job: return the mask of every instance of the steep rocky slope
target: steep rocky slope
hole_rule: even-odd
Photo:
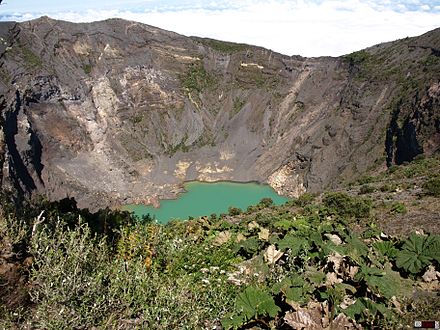
[[[185,180],[223,180],[267,182],[282,193],[295,196],[305,191],[317,191],[363,173],[406,161],[423,152],[430,154],[437,152],[440,144],[440,29],[435,30],[424,35],[377,46],[339,58],[307,58],[283,55],[258,47],[183,36],[138,23],[116,19],[87,24],[75,24],[44,18],[22,23],[0,23],[0,103],[2,114],[1,155],[3,188],[17,191],[19,195],[45,194],[51,199],[74,196],[80,205],[94,209],[102,206],[138,202],[154,202],[157,198],[172,197],[181,190],[180,183]]]

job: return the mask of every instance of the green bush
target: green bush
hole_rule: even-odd
[[[229,215],[232,216],[236,216],[241,214],[242,212],[243,211],[239,208],[235,207],[229,207],[228,210]]]
[[[364,185],[370,183],[372,183],[374,181],[374,177],[370,176],[364,176],[357,180],[357,181],[359,184]]]
[[[369,185],[365,184],[361,186],[359,194],[369,194],[374,192],[375,190],[375,188]]]
[[[403,204],[399,202],[394,202],[391,207],[391,212],[397,214],[405,214],[407,211],[406,206]]]
[[[83,69],[84,73],[89,74],[91,73],[92,69],[92,68],[91,64],[85,64],[83,67]]]
[[[383,185],[379,188],[381,192],[393,192],[395,191],[397,187],[396,184],[385,184]]]
[[[337,214],[341,216],[361,218],[369,216],[372,206],[372,201],[368,199],[353,197],[341,192],[334,192],[325,194],[323,201],[324,205],[329,208],[331,212]]]
[[[429,195],[437,197],[440,197],[440,177],[433,177],[435,178],[431,178],[423,184],[423,189],[426,194]]]
[[[259,203],[259,205],[264,207],[268,207],[272,205],[273,205],[273,200],[270,198],[263,198]]]
[[[214,83],[214,79],[205,69],[202,63],[194,63],[189,66],[189,68],[186,73],[180,77],[181,83],[183,88],[190,92],[195,92],[200,93],[206,88],[210,86]]]
[[[309,193],[305,193],[300,196],[299,197],[288,202],[289,205],[296,206],[305,207],[303,206],[310,205],[315,200],[316,196],[315,194]]]

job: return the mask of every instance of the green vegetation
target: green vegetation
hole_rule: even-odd
[[[92,70],[92,65],[90,64],[86,64],[83,66],[83,70],[85,74],[90,74]]]
[[[31,69],[36,68],[38,68],[42,66],[42,62],[41,58],[36,55],[30,48],[26,47],[22,46],[24,47],[21,47],[21,51],[27,67]]]
[[[231,207],[228,215],[204,217],[184,222],[171,222],[165,225],[153,223],[148,217],[137,221],[129,213],[106,210],[93,214],[77,209],[73,200],[51,203],[43,202],[16,212],[5,200],[0,226],[2,241],[0,258],[7,252],[13,254],[16,262],[32,256],[26,279],[26,300],[18,307],[3,300],[0,306],[0,326],[7,328],[28,324],[36,328],[79,328],[83,327],[120,328],[128,325],[141,328],[156,329],[184,328],[189,329],[222,326],[226,329],[256,326],[266,328],[297,327],[303,314],[322,328],[324,322],[335,327],[357,323],[369,328],[374,327],[393,329],[403,326],[401,312],[414,302],[407,297],[429,267],[440,269],[440,236],[412,234],[409,238],[388,237],[370,226],[358,235],[349,228],[363,218],[371,218],[373,205],[370,200],[337,192],[325,194],[321,203],[316,195],[306,194],[281,206],[275,206],[270,199],[264,199],[246,212]]]
[[[403,204],[399,202],[394,202],[391,207],[391,213],[398,214],[405,214],[407,211],[407,209],[404,204]]]
[[[323,201],[324,205],[326,205],[332,213],[345,217],[354,217],[361,218],[368,217],[372,208],[372,200],[355,197],[352,197],[344,193],[338,192],[334,193],[328,193],[324,196]]]
[[[239,208],[235,207],[229,207],[228,211],[229,215],[234,216],[240,215],[242,212],[243,211]]]
[[[371,57],[371,56],[367,51],[363,50],[359,51],[357,51],[344,56],[343,55],[343,59],[347,61],[350,65],[358,65],[367,62]]]
[[[173,221],[163,225],[155,223],[148,217],[136,219],[131,213],[106,210],[95,213],[77,209],[74,200],[68,199],[55,203],[41,201],[15,209],[6,195],[2,196],[0,225],[0,328],[108,328],[189,329],[222,327],[226,329],[241,329],[255,327],[267,329],[309,327],[324,328],[326,323],[337,329],[357,324],[367,328],[394,329],[405,327],[415,319],[426,317],[435,319],[439,317],[439,300],[434,289],[436,282],[425,283],[440,270],[440,235],[411,233],[404,236],[389,236],[379,228],[381,216],[400,219],[415,205],[401,199],[408,191],[394,199],[387,193],[411,179],[424,183],[422,193],[417,193],[417,203],[436,203],[438,183],[439,159],[418,157],[414,162],[392,168],[385,173],[361,179],[364,196],[342,192],[329,192],[322,194],[305,194],[278,207],[269,197],[243,211],[232,206],[227,214],[206,216],[183,222]],[[385,190],[385,200],[371,201]],[[381,188],[369,195],[378,182]],[[424,292],[421,296],[412,295],[413,291]]]
[[[9,73],[3,68],[0,68],[0,80],[1,80],[5,83],[9,83],[11,79],[11,77]]]
[[[428,264],[429,265],[434,260],[440,263],[440,236],[436,236],[432,235],[428,236],[420,236],[413,233],[404,243],[401,250],[397,252],[396,259],[396,266],[411,274],[417,274],[422,272]]]
[[[200,93],[206,88],[214,84],[214,79],[205,69],[202,63],[196,62],[198,63],[191,63],[186,73],[180,77],[181,84],[184,89],[188,92],[195,92]]]
[[[245,50],[247,46],[243,44],[228,42],[210,39],[205,39],[197,38],[196,40],[209,47],[221,53],[228,54],[232,54],[241,51]]]
[[[241,99],[238,97],[237,97],[235,98],[234,99],[232,113],[231,112],[230,118],[234,117],[236,114],[240,112],[240,111],[246,103],[246,101]]]
[[[190,148],[190,147],[185,144],[187,137],[185,137],[180,143],[174,146],[169,146],[168,150],[167,148],[167,153],[169,156],[173,156],[176,152],[180,151],[184,152],[188,152]]]
[[[129,118],[129,119],[133,125],[135,125],[141,123],[143,119],[143,115],[142,114],[139,114],[135,115]]]
[[[436,187],[438,183],[440,172],[440,156],[434,156],[429,158],[421,157],[416,157],[412,162],[399,165],[393,165],[385,172],[371,176],[364,176],[354,182],[357,184],[373,186],[376,183],[381,183],[383,184],[379,187],[380,191],[394,191],[399,187],[405,185],[402,183],[398,185],[397,182],[404,180],[406,184],[410,181],[408,179],[422,181],[424,189],[427,194],[435,195]]]
[[[361,186],[359,194],[369,194],[374,192],[375,190],[375,188],[367,184],[365,184]]]
[[[347,62],[352,68],[355,68],[355,78],[359,80],[363,80],[375,75],[379,72],[378,68],[383,66],[383,60],[378,55],[374,55],[364,50],[354,52],[345,56],[343,56],[343,60]],[[381,78],[381,73],[379,73],[376,78]]]
[[[429,195],[435,196],[436,197],[440,197],[440,177],[433,177],[426,181],[423,186],[424,192]]]
[[[41,58],[31,49],[23,43],[22,42],[18,42],[9,52],[14,56],[18,56],[19,57],[23,60],[26,67],[29,70],[41,68],[43,63]]]

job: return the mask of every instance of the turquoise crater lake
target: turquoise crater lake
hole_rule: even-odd
[[[160,208],[155,208],[148,205],[126,205],[122,209],[133,212],[140,217],[144,215],[149,214],[162,224],[175,219],[185,220],[189,217],[196,217],[214,214],[227,213],[229,207],[237,207],[246,210],[247,206],[258,204],[262,198],[271,198],[275,204],[279,205],[288,201],[288,198],[278,195],[270,186],[254,183],[242,183],[226,182],[206,183],[193,181],[184,184],[186,192],[181,194],[177,199],[160,201]]]

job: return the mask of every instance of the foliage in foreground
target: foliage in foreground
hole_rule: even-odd
[[[20,313],[2,306],[3,327],[9,328],[18,324],[47,329],[74,328],[144,328],[155,329],[188,328],[210,328],[220,324],[227,329],[257,325],[263,328],[285,327],[294,329],[308,326],[342,328],[362,325],[367,327],[396,328],[402,316],[396,306],[404,304],[423,275],[434,267],[439,270],[440,236],[412,234],[407,240],[379,234],[373,227],[358,235],[348,229],[348,223],[370,215],[371,203],[366,199],[334,193],[325,195],[322,204],[317,204],[311,195],[277,207],[266,201],[240,215],[242,221],[229,222],[227,216],[207,218],[159,225],[148,221],[126,221],[124,225],[113,226],[112,240],[102,231],[95,230],[73,211],[66,213],[67,221],[57,212],[50,213],[45,221],[36,227],[29,223],[16,227],[2,227],[3,234],[9,237],[20,235],[29,241],[26,248],[33,259],[29,277],[29,298],[34,307],[22,309]],[[108,224],[121,216],[117,212],[106,220]]]

